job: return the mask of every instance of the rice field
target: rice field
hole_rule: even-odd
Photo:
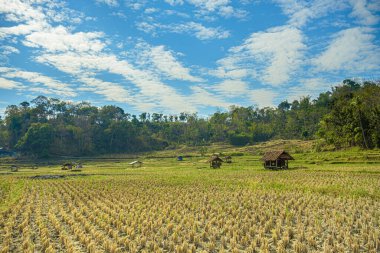
[[[377,153],[357,154],[357,159],[352,160],[352,155],[342,153],[300,154],[295,155],[296,161],[290,164],[291,169],[287,171],[267,171],[262,168],[258,156],[246,155],[233,157],[233,164],[223,164],[221,169],[210,169],[204,158],[197,157],[187,158],[181,163],[172,158],[145,158],[143,168],[130,168],[128,159],[86,161],[82,172],[61,171],[59,165],[41,166],[37,169],[30,169],[25,164],[16,172],[1,171],[0,180],[0,252],[300,252],[380,252],[380,163],[377,159]],[[63,175],[66,177],[45,179],[33,177],[37,175]]]

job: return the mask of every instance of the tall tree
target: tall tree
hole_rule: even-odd
[[[26,153],[31,154],[37,155],[39,157],[48,157],[53,137],[53,129],[51,125],[47,123],[33,123],[29,128],[25,135],[17,142],[16,148]]]

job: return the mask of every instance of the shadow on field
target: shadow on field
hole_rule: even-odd
[[[57,175],[48,174],[46,175],[41,175],[31,176],[28,178],[33,179],[57,179],[71,177],[76,177],[95,176],[123,176],[127,175],[129,176],[134,174],[130,173],[127,173],[129,174],[123,173],[101,173],[89,174],[85,174],[81,173],[83,174],[73,174],[61,175],[63,174]]]
[[[56,179],[68,177],[78,177],[94,175],[95,174],[70,174],[66,175],[41,175],[33,176],[29,177],[32,179]]]
[[[286,169],[266,169],[269,171],[287,171],[298,170],[302,170],[309,169],[309,167],[301,166],[296,166],[294,167],[290,167]]]

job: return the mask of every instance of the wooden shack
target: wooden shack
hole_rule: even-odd
[[[262,158],[264,168],[269,169],[287,169],[288,167],[288,161],[290,160],[294,160],[294,159],[290,154],[283,150],[278,150],[280,151],[272,151],[266,152]]]
[[[232,157],[230,156],[225,156],[224,159],[225,162],[228,163],[232,163]]]
[[[222,164],[223,160],[218,156],[213,156],[208,160],[210,164],[210,167],[215,168],[220,168]]]
[[[143,163],[141,161],[135,160],[137,161],[134,161],[130,163],[129,164],[134,168],[141,167]]]
[[[73,163],[65,163],[63,164],[61,169],[64,170],[71,170],[73,166]]]

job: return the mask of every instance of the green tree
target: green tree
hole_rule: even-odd
[[[250,143],[252,141],[252,137],[247,133],[238,133],[234,131],[229,131],[228,137],[229,139],[230,144],[237,146],[243,146]]]
[[[332,104],[330,112],[323,117],[319,126],[318,135],[329,143],[334,145],[338,148],[350,146],[360,146],[364,148],[380,147],[379,135],[380,129],[378,125],[380,122],[380,88],[379,83],[371,82],[365,82],[362,84],[352,80],[344,80],[342,85],[335,87],[332,94]]]
[[[49,153],[51,146],[54,131],[51,125],[47,123],[33,123],[29,128],[25,135],[19,140],[15,148],[27,154],[35,155],[38,157],[45,157],[49,156]]]

